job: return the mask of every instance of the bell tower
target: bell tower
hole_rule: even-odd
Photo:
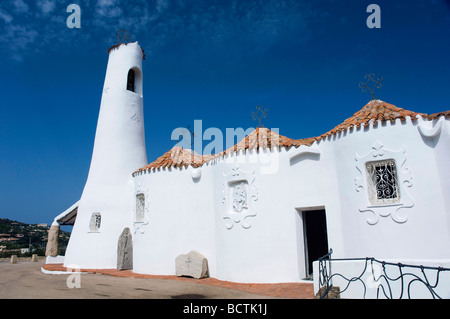
[[[131,174],[137,169],[147,165],[147,159],[145,141],[143,102],[143,85],[142,62],[144,58],[144,54],[138,42],[115,45],[108,50],[109,57],[100,108],[91,163],[87,180],[79,203],[77,216],[66,252],[64,266],[75,265],[81,268],[99,268],[107,269],[116,268],[117,262],[117,245],[119,237],[126,227],[131,227],[134,201],[134,185]]]

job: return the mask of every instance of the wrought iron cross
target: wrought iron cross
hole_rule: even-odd
[[[383,77],[378,77],[378,79],[374,79],[375,75],[376,74],[372,73],[364,77],[367,79],[366,83],[362,82],[359,85],[363,92],[364,94],[368,89],[371,94],[372,100],[376,99],[375,98],[375,89],[383,87],[382,86]],[[373,85],[373,87],[371,87],[368,85],[372,82],[376,84]]]
[[[187,130],[191,137],[191,143],[190,147],[191,155],[191,164],[194,164],[194,150],[195,140],[196,136],[193,130],[190,129],[190,125],[189,127],[188,125]]]
[[[132,42],[132,38],[131,33],[126,30],[122,29],[119,29],[116,34],[117,44],[131,43]]]
[[[188,125],[187,130],[191,136],[191,149],[193,152],[194,148],[195,140],[196,136],[193,130],[190,129],[190,125],[189,127]]]
[[[259,124],[258,128],[259,127],[263,127],[262,124],[262,119],[267,118],[267,114],[269,110],[268,108],[264,108],[264,111],[262,108],[264,107],[261,105],[256,107],[257,111],[256,112],[252,112],[251,114],[253,118],[254,121],[258,120]]]

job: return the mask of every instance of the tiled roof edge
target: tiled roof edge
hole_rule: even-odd
[[[173,164],[173,158],[169,160],[173,153],[181,150],[185,156],[188,151],[181,148],[174,148],[169,151],[152,163],[134,172],[133,177],[136,173],[143,172],[156,171],[157,169],[174,168],[187,168],[190,166],[194,168],[202,167],[204,164],[209,163],[214,160],[221,159],[229,155],[242,151],[266,149],[272,150],[285,148],[287,150],[293,147],[298,148],[301,146],[311,146],[315,143],[344,132],[350,132],[356,128],[371,126],[376,126],[379,122],[384,123],[389,121],[394,125],[398,119],[403,122],[410,118],[411,121],[415,121],[421,118],[424,120],[433,120],[442,117],[450,118],[450,111],[441,112],[430,115],[409,111],[379,100],[373,100],[352,116],[331,130],[317,137],[313,137],[294,140],[278,134],[268,129],[263,128],[258,128],[247,136],[241,141],[229,149],[214,155],[194,155],[194,164],[185,162],[177,163]],[[272,145],[274,136],[279,144]],[[261,139],[261,135],[269,136],[271,137]],[[260,141],[264,145],[258,145]]]

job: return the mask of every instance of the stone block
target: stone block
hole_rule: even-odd
[[[180,277],[183,276],[192,277],[198,279],[208,277],[209,273],[207,259],[201,254],[195,251],[192,251],[187,254],[183,254],[178,256],[175,261],[176,267],[176,275]]]
[[[59,225],[52,225],[49,230],[48,235],[48,239],[46,249],[46,256],[56,257],[58,255],[59,245],[59,237],[60,229]]]
[[[17,255],[12,255],[10,259],[10,263],[12,264],[16,264],[18,262],[18,258]]]
[[[31,258],[31,262],[38,262],[38,255],[37,254],[33,254]]]
[[[117,261],[117,270],[129,270],[133,269],[133,255],[132,236],[131,232],[129,228],[125,228],[119,238],[118,244]]]
[[[324,297],[321,298],[325,299],[340,299],[340,288],[335,286],[332,286],[330,290],[328,292]],[[321,287],[315,296],[314,299],[320,299],[321,297],[325,292],[327,288],[326,286],[322,287]]]

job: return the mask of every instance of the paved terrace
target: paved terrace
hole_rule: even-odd
[[[103,299],[113,298],[128,299],[271,299],[279,298],[286,299],[313,299],[313,283],[252,284],[244,284],[222,281],[212,278],[197,279],[173,276],[160,276],[136,274],[131,271],[127,271],[88,269],[82,269],[80,277],[80,288],[68,288],[66,282],[70,274],[55,275],[68,270],[61,264],[46,264],[42,261],[33,263],[28,261],[20,261],[16,264],[11,264],[7,262],[0,262],[0,299],[12,298],[19,299]]]

